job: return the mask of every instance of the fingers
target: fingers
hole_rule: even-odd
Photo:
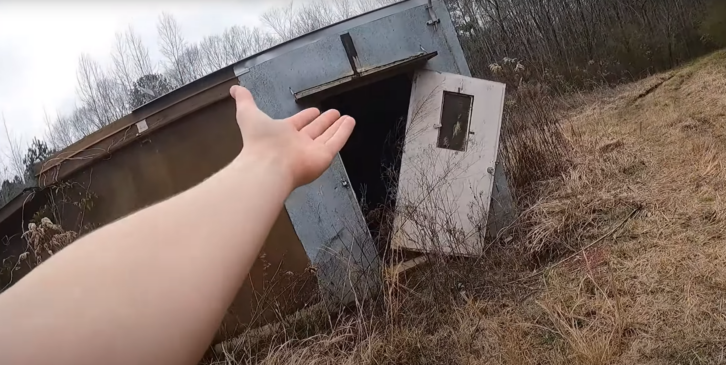
[[[244,112],[250,108],[258,109],[251,93],[248,89],[237,85],[231,86],[230,92],[231,96],[235,99],[238,112]]]
[[[315,139],[322,135],[334,122],[340,118],[340,113],[336,110],[328,110],[300,130],[301,132],[306,134],[313,139]]]
[[[296,130],[300,130],[318,117],[320,116],[320,111],[316,108],[311,108],[304,110],[291,117],[287,118],[287,121],[294,126]]]
[[[332,137],[337,131],[347,118],[351,118],[348,116],[343,116],[337,120],[321,135],[315,139],[316,142],[320,142],[324,144],[325,143],[332,138]]]
[[[351,116],[346,118],[341,118],[341,122],[337,129],[331,137],[325,142],[325,146],[333,153],[338,153],[343,147],[348,140],[353,131],[355,124],[355,120]]]

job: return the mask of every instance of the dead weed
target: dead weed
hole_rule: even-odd
[[[242,351],[216,361],[223,363],[304,364],[636,364],[718,364],[726,362],[726,173],[723,166],[726,156],[726,80],[725,53],[719,53],[669,74],[593,95],[581,95],[564,112],[566,137],[572,147],[571,167],[558,178],[543,183],[521,217],[521,231],[513,241],[495,244],[478,260],[436,259],[406,280],[397,281],[383,308],[332,320],[328,331],[304,338],[283,336],[259,356]],[[619,230],[611,230],[637,207],[642,209]],[[551,263],[574,253],[574,259],[552,268]],[[606,238],[588,250],[581,249],[603,234]],[[384,315],[395,304],[396,316]]]

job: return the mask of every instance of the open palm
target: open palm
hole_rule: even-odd
[[[282,173],[289,177],[294,188],[314,181],[329,167],[334,157],[342,148],[351,134],[355,125],[355,120],[348,116],[341,116],[337,110],[329,110],[322,114],[315,108],[307,109],[293,116],[283,120],[274,120],[258,108],[250,91],[240,86],[233,86],[229,92],[236,101],[236,117],[243,136],[244,153],[255,158],[268,160],[280,167]]]

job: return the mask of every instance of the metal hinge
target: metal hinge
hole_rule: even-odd
[[[430,17],[430,21],[427,21],[427,25],[431,26],[435,26],[441,22],[437,15],[436,14],[433,8],[433,5],[431,0],[429,0],[427,5],[426,8],[428,12]]]

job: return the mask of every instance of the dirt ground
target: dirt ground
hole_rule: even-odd
[[[726,53],[717,53],[668,73],[617,88],[569,97],[562,113],[563,129],[572,147],[571,167],[559,178],[540,183],[538,200],[523,212],[518,222],[524,228],[494,245],[478,260],[431,259],[433,263],[408,279],[390,280],[382,305],[333,320],[321,314],[303,315],[279,326],[267,338],[246,340],[216,358],[215,363],[313,364],[726,364],[726,127]]]

